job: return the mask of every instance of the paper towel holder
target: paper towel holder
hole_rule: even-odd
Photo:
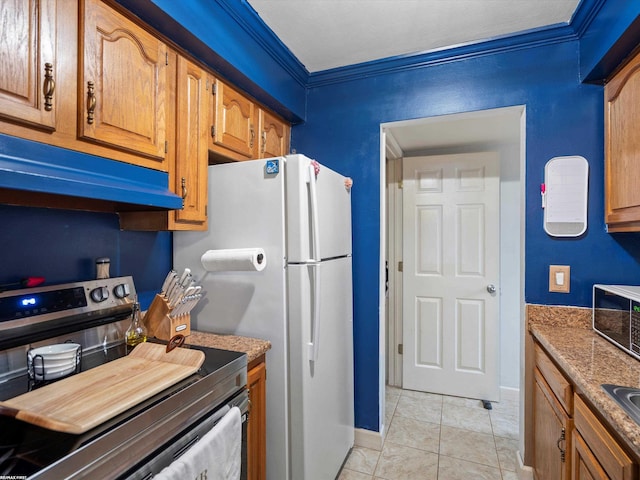
[[[201,261],[203,268],[208,272],[224,272],[255,271],[259,272],[266,268],[267,260],[266,254],[262,248],[238,248],[234,249],[217,249],[208,250],[202,254]]]

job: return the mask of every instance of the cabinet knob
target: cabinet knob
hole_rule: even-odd
[[[47,62],[45,65],[45,70],[44,81],[43,85],[44,105],[45,111],[51,111],[53,107],[52,101],[53,99],[53,94],[55,90],[55,81],[52,72],[53,65]]]
[[[250,128],[250,148],[253,148],[254,144],[255,135],[255,131],[253,125]]]

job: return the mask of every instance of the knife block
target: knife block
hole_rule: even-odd
[[[176,335],[180,334],[185,336],[189,336],[191,331],[190,326],[190,315],[187,314],[174,318],[170,316],[172,310],[163,296],[157,294],[151,304],[144,317],[143,321],[148,331],[149,336],[168,341]]]

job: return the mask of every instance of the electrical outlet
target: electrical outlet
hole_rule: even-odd
[[[549,291],[551,292],[570,293],[570,266],[549,265]]]

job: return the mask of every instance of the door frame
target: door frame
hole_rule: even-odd
[[[510,178],[509,193],[513,196],[515,191],[519,198],[516,215],[519,226],[516,250],[517,259],[515,271],[505,274],[503,266],[514,259],[504,261],[501,250],[501,319],[508,315],[517,316],[519,322],[512,322],[511,330],[518,329],[511,333],[519,337],[517,357],[520,361],[518,387],[503,389],[501,376],[501,393],[517,395],[519,389],[521,411],[523,407],[523,384],[525,317],[524,287],[525,211],[526,109],[523,105],[381,124],[380,167],[380,212],[380,299],[379,318],[381,354],[387,357],[381,361],[380,412],[380,427],[384,423],[384,389],[385,379],[391,385],[401,386],[402,358],[397,349],[398,339],[402,339],[401,283],[398,279],[397,265],[401,258],[401,245],[398,247],[398,229],[401,225],[396,213],[401,205],[402,192],[399,187],[398,166],[403,156],[411,156],[450,153],[463,153],[481,150],[497,150],[519,159],[516,172],[511,173],[517,178]],[[478,125],[494,119],[510,122],[517,133],[509,138],[500,138],[500,133],[496,128],[495,137],[484,141],[462,136],[454,143],[447,145],[426,145],[411,151],[404,151],[396,136],[401,128],[420,126],[424,128],[424,137],[428,139],[430,129],[445,126],[461,121]],[[506,177],[501,167],[501,225],[505,202],[503,192],[503,181]],[[385,264],[389,261],[389,292],[385,296]],[[513,353],[504,353],[504,344],[501,338],[501,359],[513,358]],[[511,289],[506,296],[504,291],[510,283]],[[508,306],[503,305],[507,296]]]

